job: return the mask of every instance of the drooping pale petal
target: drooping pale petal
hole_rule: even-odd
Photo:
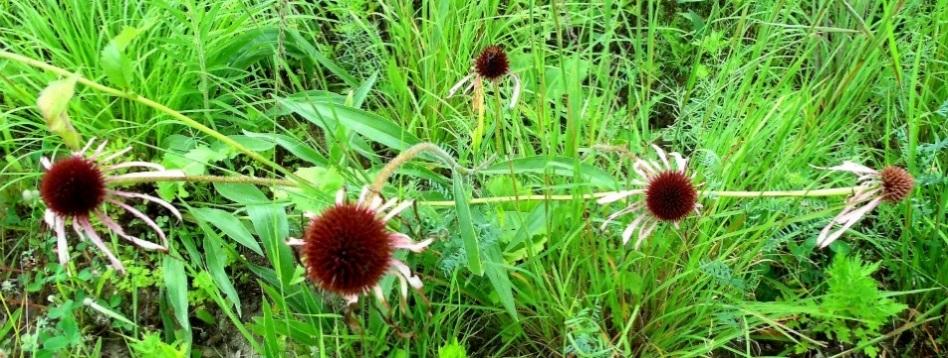
[[[371,197],[371,201],[368,206],[368,209],[373,211],[377,211],[378,207],[382,206],[383,200],[383,199],[377,195],[372,195]]]
[[[818,244],[820,248],[825,248],[841,236],[867,213],[871,211],[883,201],[881,197],[873,200],[864,206],[850,212],[840,215],[839,219],[840,219],[839,223],[843,224],[838,230],[824,237],[818,238]],[[831,227],[836,222],[835,218],[830,224]]]
[[[390,240],[392,240],[392,246],[399,249],[406,249],[410,251],[418,253],[424,251],[434,240],[431,238],[418,242],[416,242],[406,235],[401,233],[394,233],[390,236]]]
[[[841,165],[825,168],[829,170],[850,172],[856,174],[860,175],[873,174],[879,173],[875,170],[866,166],[849,161],[844,161]]]
[[[377,213],[383,213],[388,210],[395,205],[398,201],[397,199],[393,198],[391,198],[385,202],[385,204],[378,208],[376,210]]]
[[[634,246],[634,250],[638,250],[645,239],[649,237],[653,231],[657,226],[659,222],[654,220],[649,222],[644,223],[640,229],[637,240]]]
[[[96,139],[97,138],[93,137],[77,152],[73,152],[75,153],[73,154],[82,155],[91,148]]]
[[[648,180],[655,176],[660,172],[657,168],[652,166],[647,160],[637,159],[633,166],[634,168],[638,168],[642,170],[646,175],[644,178]]]
[[[113,254],[97,234],[86,217],[76,217],[73,221],[74,228],[78,233],[80,230],[85,234],[84,236],[90,240],[98,249],[104,253],[112,265],[118,272],[125,273],[124,265]]]
[[[125,148],[106,157],[102,159],[101,160],[102,163],[107,163],[125,154],[131,150],[132,148],[133,147],[129,146]]]
[[[346,197],[346,193],[345,189],[339,189],[336,194],[336,203],[337,205],[341,205],[345,203]]]
[[[52,166],[51,160],[44,156],[40,158],[40,162],[44,169],[49,170]]]
[[[361,191],[358,199],[357,202],[358,205],[363,206],[365,205],[366,196],[367,196],[369,190],[368,187],[363,187]]]
[[[676,152],[669,153],[674,159],[676,163],[676,166],[679,172],[683,173],[686,171],[687,167],[687,159],[683,157],[680,153]]]
[[[109,190],[109,193],[120,196],[124,197],[133,198],[139,198],[144,200],[153,202],[164,207],[170,211],[171,211],[174,216],[180,220],[182,220],[181,213],[173,206],[169,203],[159,198],[149,195],[140,193],[120,191],[118,190]]]
[[[129,173],[117,175],[110,175],[106,177],[106,182],[120,182],[139,179],[149,179],[153,180],[161,178],[178,179],[182,179],[187,177],[187,175],[183,170],[177,169],[173,169],[171,170],[155,171]]]
[[[61,265],[65,266],[69,259],[68,249],[68,245],[65,230],[65,223],[64,218],[54,217],[54,225],[52,226],[57,238],[57,251],[59,262]]]
[[[106,146],[108,142],[107,140],[103,140],[101,143],[94,152],[94,153],[89,156],[89,158],[94,160],[99,157],[102,153]]]
[[[165,171],[166,168],[158,164],[149,162],[141,161],[130,161],[112,165],[105,166],[105,171],[112,171],[120,169],[140,167],[145,168],[153,169],[157,171]]]
[[[110,199],[109,201],[115,205],[119,206],[134,216],[138,217],[141,220],[154,231],[157,232],[156,233],[162,241],[163,246],[167,247],[167,239],[163,231],[153,220],[143,213],[133,207],[122,202],[118,200]]]
[[[629,190],[610,193],[596,200],[598,204],[607,204],[621,200],[630,196],[640,194],[644,192],[643,190],[639,189]]]
[[[396,216],[409,207],[413,204],[413,200],[407,200],[400,203],[383,217],[382,221],[387,222]]]
[[[627,244],[630,240],[637,227],[644,221],[649,217],[646,215],[640,215],[628,225],[622,233],[623,245]],[[641,240],[641,238],[638,239]]]
[[[600,229],[603,230],[612,222],[618,217],[635,211],[639,211],[642,207],[642,203],[634,203],[608,216],[605,221],[601,224]]]
[[[511,73],[510,77],[513,81],[513,90],[509,106],[510,110],[511,109],[515,108],[520,96],[521,90],[521,82],[519,78],[516,74]]]
[[[96,209],[95,213],[98,219],[112,231],[118,235],[147,250],[166,250],[166,248],[160,245],[126,234],[120,225],[119,225],[108,216]]]
[[[56,221],[55,221],[57,216],[51,209],[47,208],[44,212],[44,222],[47,226],[51,228],[54,227]]]
[[[378,285],[374,285],[371,290],[376,298],[383,306],[387,307],[387,301],[383,292],[380,286]]]
[[[466,83],[471,80],[474,75],[475,74],[470,74],[464,77],[450,88],[447,98],[450,98],[454,96],[464,85]]]
[[[289,246],[301,246],[305,244],[304,240],[299,239],[291,237],[285,243]]]
[[[419,289],[423,286],[422,282],[420,278],[412,274],[408,266],[401,261],[397,259],[392,259],[390,264],[394,268],[406,279],[409,285],[413,288]]]
[[[652,144],[652,146],[655,150],[664,165],[665,170],[666,169],[671,169],[671,167],[666,155],[666,153],[658,146],[654,144]]]

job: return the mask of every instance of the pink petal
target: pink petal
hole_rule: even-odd
[[[129,152],[132,148],[133,147],[129,146],[125,148],[108,156],[108,157],[103,158],[100,162],[105,163],[111,162],[113,160]]]
[[[510,76],[513,82],[513,90],[511,98],[509,105],[509,109],[514,109],[519,99],[521,92],[521,82],[519,78],[516,74],[511,73]]]
[[[643,193],[643,190],[639,189],[632,190],[622,191],[611,193],[598,199],[597,198],[597,203],[601,205],[607,204],[618,201],[630,196]]]
[[[57,252],[59,261],[61,265],[65,267],[69,259],[68,246],[67,240],[65,232],[65,222],[63,218],[57,218],[54,218],[55,224],[53,227],[56,234],[57,240]]]
[[[76,217],[73,221],[74,228],[78,233],[79,227],[76,227],[77,223],[81,226],[82,230],[87,238],[101,251],[105,254],[111,263],[112,266],[119,272],[124,274],[125,270],[123,264],[112,253],[94,230],[86,217]]]
[[[148,168],[153,169],[157,171],[165,171],[166,168],[158,164],[142,161],[130,161],[113,165],[105,166],[106,171],[110,171],[127,168],[132,168],[137,167]]]
[[[389,236],[391,238],[393,247],[401,249],[406,249],[416,253],[424,251],[433,241],[435,239],[431,238],[427,239],[420,242],[416,242],[406,235],[401,233],[395,233]]]
[[[98,210],[94,213],[104,225],[121,237],[122,237],[147,250],[161,250],[165,252],[166,248],[160,245],[128,235],[124,231],[116,222],[102,212]]]
[[[637,250],[639,249],[645,238],[648,238],[657,226],[659,222],[655,220],[651,221],[651,222],[643,224],[640,230],[638,238],[634,246],[634,249]]]
[[[111,199],[110,202],[121,207],[144,222],[156,232],[162,241],[163,246],[167,247],[167,239],[164,232],[160,228],[155,222],[146,215],[134,208],[122,202],[117,200]]]
[[[470,74],[464,77],[450,88],[447,98],[450,98],[454,96],[460,88],[462,88],[464,84],[471,80],[474,74]]]
[[[635,230],[647,217],[646,215],[640,215],[628,225],[622,233],[623,245],[627,244],[630,240]],[[642,237],[639,237],[637,244],[643,239]]]
[[[409,200],[401,203],[394,208],[387,214],[383,217],[383,222],[387,222],[393,218],[412,205],[413,201]]]
[[[345,203],[346,195],[346,190],[344,188],[337,190],[336,197],[336,203],[337,205],[341,205]]]
[[[643,204],[640,203],[636,203],[631,205],[608,216],[607,218],[600,227],[600,230],[604,230],[611,222],[620,216],[636,211],[640,210]]]
[[[841,236],[867,213],[871,211],[881,203],[882,198],[876,198],[864,206],[856,210],[846,213],[840,215],[834,222],[838,221],[844,224],[838,230],[827,236],[820,241],[818,241],[820,248],[825,248]]]
[[[178,220],[182,220],[180,212],[173,206],[169,203],[159,198],[145,194],[115,190],[109,190],[109,193],[114,194],[120,196],[132,198],[139,198],[156,203],[164,207],[173,213],[174,216],[178,218]]]
[[[671,167],[666,155],[666,153],[658,146],[654,144],[652,144],[652,146],[655,150],[664,165],[665,169],[671,169]]]

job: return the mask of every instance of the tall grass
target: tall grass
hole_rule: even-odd
[[[283,239],[299,235],[301,202],[279,191],[241,188],[236,195],[217,186],[197,184],[162,190],[187,208],[212,207],[234,212],[244,231],[260,242],[261,255],[236,243],[217,226],[193,215],[174,228],[174,246],[167,257],[122,247],[118,255],[142,270],[130,278],[56,273],[52,237],[39,230],[43,204],[21,198],[22,191],[34,189],[40,173],[38,158],[62,146],[48,133],[34,106],[38,92],[55,76],[16,63],[0,61],[0,148],[4,149],[0,188],[0,279],[13,285],[1,293],[0,346],[25,350],[43,329],[65,335],[69,329],[44,327],[36,321],[63,322],[49,313],[84,296],[97,297],[132,320],[134,326],[104,322],[95,311],[73,309],[83,341],[68,345],[68,355],[95,356],[99,351],[124,352],[151,332],[211,355],[238,351],[279,356],[292,353],[326,356],[434,355],[456,337],[472,356],[636,356],[780,355],[843,351],[825,337],[813,336],[799,320],[825,292],[823,273],[833,255],[853,251],[884,267],[874,278],[911,308],[890,323],[878,343],[889,352],[945,352],[948,281],[945,160],[948,102],[948,1],[807,1],[671,2],[652,0],[594,2],[402,0],[380,2],[226,1],[21,1],[0,2],[0,48],[80,73],[89,78],[155,100],[242,141],[270,148],[275,134],[292,141],[259,152],[289,168],[332,168],[353,187],[366,183],[398,151],[381,138],[363,137],[344,124],[372,116],[394,122],[400,131],[449,149],[464,166],[483,169],[460,184],[475,197],[532,193],[578,194],[630,185],[631,162],[625,157],[592,149],[598,145],[618,145],[642,156],[653,143],[688,154],[703,187],[713,190],[781,190],[853,185],[853,179],[816,169],[852,159],[876,168],[891,164],[907,167],[919,180],[919,188],[908,203],[882,208],[828,251],[815,249],[816,232],[843,206],[842,199],[706,199],[701,217],[684,220],[681,229],[661,228],[638,252],[621,245],[620,229],[597,229],[610,210],[588,201],[470,205],[471,219],[459,218],[454,210],[422,206],[401,222],[402,230],[440,239],[433,249],[410,262],[423,276],[429,304],[417,296],[390,318],[367,300],[350,318],[337,300],[310,287]],[[275,174],[163,114],[138,104],[80,87],[68,110],[79,132],[136,147],[135,156],[165,163],[197,163],[209,173]],[[506,111],[507,86],[488,85],[485,140],[478,149],[471,144],[476,118],[469,95],[446,99],[447,90],[470,70],[471,60],[484,46],[503,44],[525,86],[519,107]],[[389,195],[454,200],[451,172],[424,164],[408,166],[389,187]],[[127,49],[132,75],[125,87],[106,76],[99,53],[125,26],[142,30]],[[476,233],[487,274],[479,276],[466,269],[464,238],[457,230],[468,222]],[[226,154],[221,158],[193,155],[201,145]],[[324,207],[332,192],[324,194],[307,202],[313,208]],[[590,180],[597,166],[612,182]],[[275,198],[275,204],[260,207],[251,198]],[[312,157],[301,157],[299,147],[312,148]]]

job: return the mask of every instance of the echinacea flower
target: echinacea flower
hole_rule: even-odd
[[[473,90],[476,94],[481,92],[484,80],[497,84],[509,75],[513,83],[512,93],[509,105],[511,109],[515,107],[520,95],[521,88],[521,84],[518,76],[510,71],[510,63],[507,55],[501,46],[497,45],[490,45],[483,50],[474,60],[470,73],[455,84],[449,91],[448,98],[453,97],[456,93],[467,85],[465,92]]]
[[[702,206],[697,202],[698,193],[692,181],[693,177],[686,174],[687,160],[680,153],[674,152],[667,154],[658,146],[652,145],[662,162],[637,158],[633,164],[633,169],[639,178],[631,182],[640,188],[615,193],[601,198],[597,202],[601,204],[608,204],[635,195],[642,195],[628,206],[610,215],[602,225],[602,230],[616,218],[626,214],[633,213],[635,217],[622,233],[623,245],[628,243],[637,230],[637,239],[633,248],[638,249],[644,240],[652,233],[659,223],[670,222],[677,228],[678,222]],[[670,155],[675,163],[669,162]]]
[[[103,141],[92,154],[87,154],[95,139],[93,138],[80,150],[67,157],[54,162],[45,157],[41,157],[41,164],[46,170],[41,179],[39,193],[47,208],[44,214],[44,221],[56,233],[59,264],[65,265],[69,259],[66,231],[66,222],[70,221],[73,230],[79,237],[88,239],[103,252],[117,271],[124,273],[124,266],[112,253],[94,229],[90,217],[96,217],[107,228],[119,236],[145,249],[152,250],[166,250],[167,238],[156,222],[140,211],[125,203],[124,199],[140,199],[158,204],[166,208],[180,220],[181,216],[178,210],[166,201],[150,195],[110,188],[110,183],[132,178],[183,175],[179,170],[168,170],[157,164],[139,161],[131,161],[114,164],[108,164],[129,151],[131,147],[101,158],[107,142]],[[127,234],[117,222],[107,215],[104,207],[106,202],[119,207],[140,219],[156,232],[162,241],[162,246]],[[147,168],[153,171],[120,174],[114,173],[130,168]]]
[[[910,195],[914,186],[914,177],[904,169],[894,166],[888,166],[880,171],[852,162],[846,161],[840,165],[828,168],[829,170],[849,172],[857,175],[859,184],[854,191],[852,196],[847,199],[845,207],[821,232],[817,240],[819,247],[824,248],[837,239],[864,216],[883,202],[895,203],[904,199]],[[838,230],[831,231],[838,225]]]
[[[402,297],[407,298],[409,286],[415,289],[422,289],[422,280],[412,273],[408,266],[393,255],[397,249],[405,249],[416,253],[421,252],[431,244],[432,238],[417,243],[407,235],[389,230],[386,223],[412,205],[412,201],[400,201],[393,199],[383,202],[381,198],[363,189],[358,201],[354,203],[347,203],[345,190],[337,191],[336,204],[318,215],[313,215],[302,239],[289,239],[289,245],[302,247],[303,262],[312,281],[323,290],[342,296],[349,305],[357,303],[360,296],[371,291],[382,303],[386,301],[378,282],[388,273],[394,274],[400,281]]]

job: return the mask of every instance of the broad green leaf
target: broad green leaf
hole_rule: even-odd
[[[121,88],[129,88],[129,82],[132,76],[132,64],[129,58],[125,54],[125,49],[131,42],[143,30],[130,27],[124,27],[120,34],[113,38],[100,54],[100,63],[106,75],[112,83]]]
[[[498,246],[494,245],[487,249],[486,258],[486,274],[498,297],[502,305],[515,321],[518,320],[518,317],[512,291],[512,287],[503,257]]]
[[[110,318],[117,320],[130,326],[137,327],[137,325],[122,314],[104,305],[98,303],[96,300],[89,297],[87,297],[83,300],[83,304],[91,308],[96,311],[105,315]]]
[[[298,158],[312,164],[321,165],[327,164],[327,160],[315,150],[295,138],[280,134],[256,133],[244,130],[244,134],[252,138],[257,138],[271,142],[282,147]]]
[[[184,263],[170,255],[165,255],[162,267],[165,284],[165,291],[168,301],[172,307],[175,317],[178,322],[186,331],[190,332],[190,328],[188,306],[188,284],[187,277],[185,273]]]
[[[281,39],[281,30],[275,26],[268,26],[247,31],[228,41],[228,46],[220,48],[212,53],[208,62],[209,67],[218,70],[222,68],[233,69],[245,69],[249,66],[265,59],[271,58],[276,54],[277,44],[282,41],[286,56],[303,61],[308,66],[319,64],[340,78],[350,86],[358,86],[358,81],[344,69],[326,56],[310,42],[313,37],[304,37],[298,31],[288,28],[281,29],[285,36]]]
[[[296,265],[295,257],[285,242],[289,235],[289,228],[288,219],[284,207],[279,205],[257,205],[247,207],[247,211],[254,228],[264,247],[267,256],[277,273],[285,289],[291,281]]]
[[[68,78],[51,82],[46,88],[42,90],[37,99],[37,107],[44,118],[48,128],[51,132],[61,137],[66,145],[73,150],[78,150],[82,147],[81,137],[72,125],[67,112],[69,102],[73,96],[78,75],[73,75]]]
[[[230,213],[218,209],[210,208],[191,208],[190,213],[199,220],[209,223],[220,230],[240,244],[263,256],[261,248],[255,239],[241,222],[234,216]]]
[[[230,135],[229,137],[235,141],[253,151],[258,152],[263,152],[271,150],[275,147],[275,143],[271,141],[265,139],[253,137],[245,135]]]
[[[273,203],[264,193],[255,186],[251,184],[235,183],[214,183],[214,186],[218,193],[225,198],[239,204],[248,205],[256,205]]]
[[[418,143],[419,139],[412,134],[404,130],[397,124],[374,113],[335,103],[316,101],[301,102],[297,101],[292,101],[286,98],[278,98],[278,103],[300,115],[312,123],[330,132],[334,132],[335,125],[338,123],[368,139],[397,150],[404,150],[413,145]]]
[[[453,192],[455,199],[455,205],[457,213],[459,229],[464,245],[468,263],[468,269],[476,275],[482,275],[484,272],[480,256],[480,247],[474,230],[471,212],[468,202],[468,193],[467,186],[464,182],[462,176],[456,173],[453,180]]]
[[[362,106],[369,93],[374,86],[378,78],[378,72],[372,74],[369,78],[362,82],[360,85],[352,95],[352,101],[351,106],[355,108],[362,108]]]
[[[234,306],[239,317],[241,314],[241,305],[240,298],[235,289],[225,269],[225,259],[227,255],[225,251],[220,237],[213,231],[203,225],[200,225],[205,234],[204,243],[205,259],[209,272],[220,290],[224,292],[228,299]]]
[[[617,183],[614,177],[602,170],[593,166],[581,163],[576,159],[561,157],[536,156],[524,158],[515,159],[493,165],[480,171],[479,174],[488,175],[538,173],[542,174],[549,171],[556,175],[572,177],[578,174],[581,178],[590,180],[593,185],[600,187],[614,187]]]

